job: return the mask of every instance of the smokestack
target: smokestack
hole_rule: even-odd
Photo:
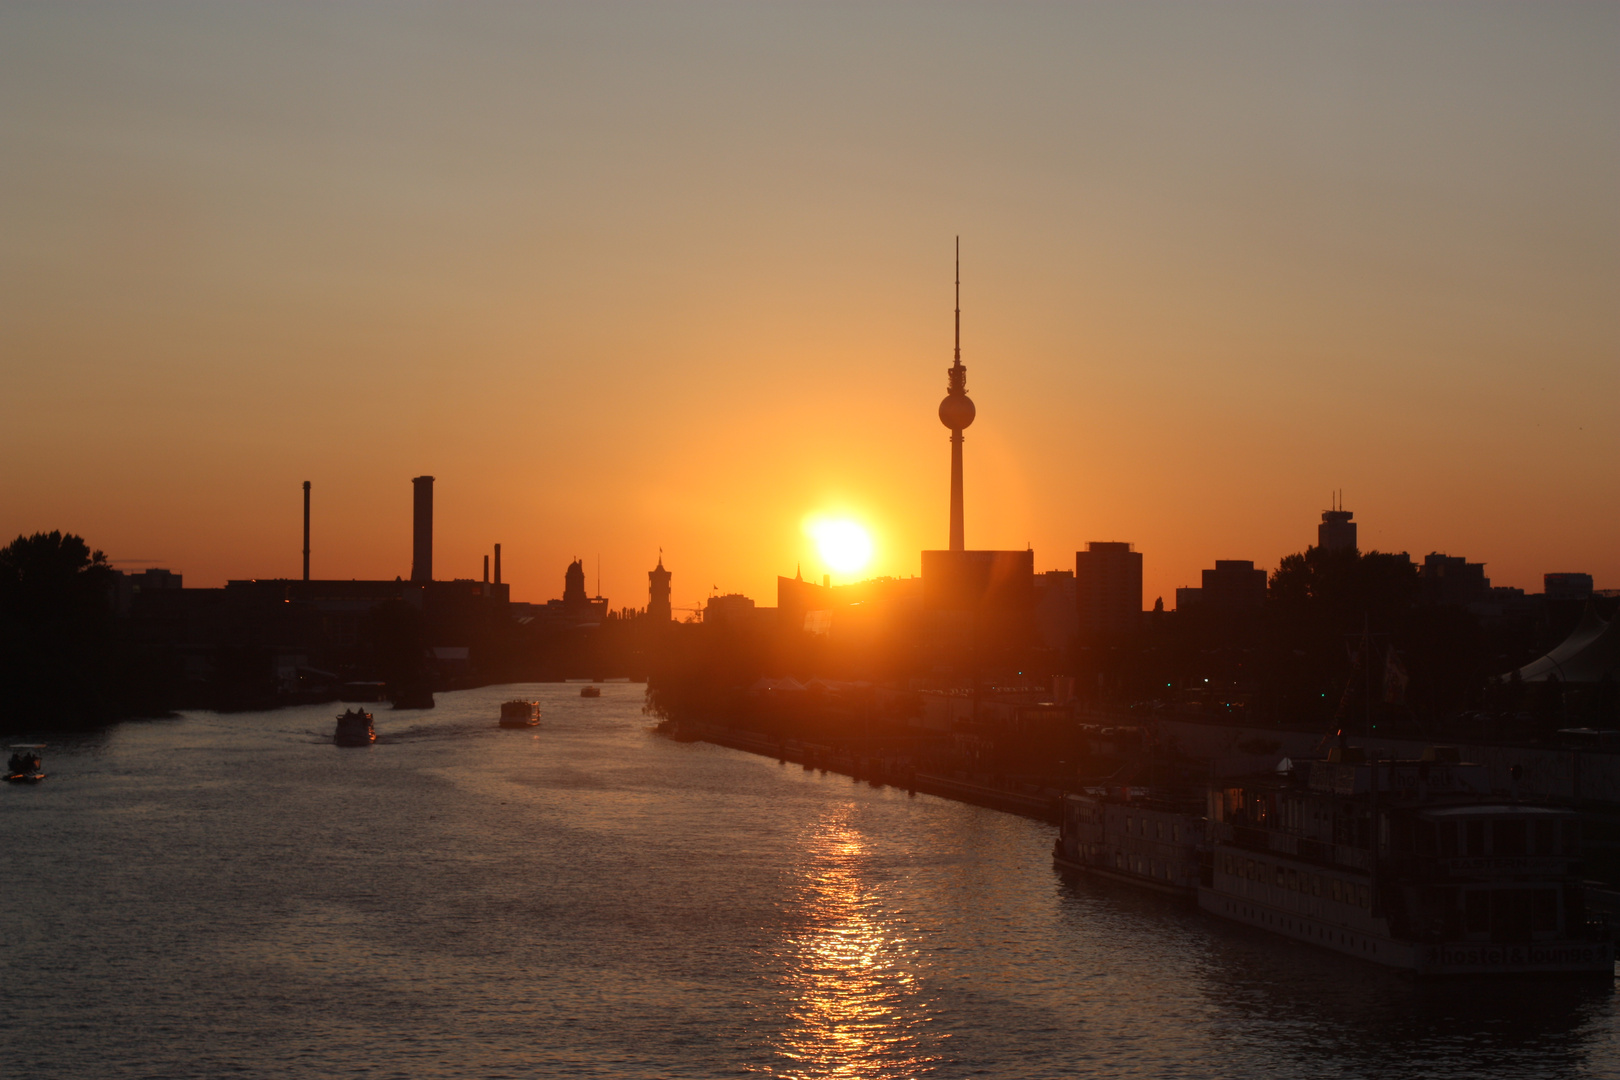
[[[494,545],[494,583],[498,585],[502,582],[501,571],[501,544],[498,543]]]
[[[486,554],[483,558],[483,581],[486,586],[490,581],[490,557]]]
[[[307,583],[310,579],[310,514],[311,482],[306,480],[302,483],[303,493],[303,580]]]
[[[413,478],[414,493],[412,582],[427,583],[432,581],[433,537],[433,476],[425,475]]]

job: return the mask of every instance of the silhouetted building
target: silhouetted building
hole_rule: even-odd
[[[1202,585],[1198,601],[1205,610],[1229,612],[1258,610],[1264,606],[1267,584],[1267,572],[1254,566],[1250,560],[1217,560],[1214,569],[1202,570]]]
[[[1582,600],[1591,598],[1594,592],[1594,582],[1591,574],[1564,572],[1562,573],[1547,573],[1543,575],[1545,596],[1549,599],[1568,600]]]
[[[411,582],[425,583],[433,581],[433,487],[434,477],[426,475],[413,478],[413,552]]]
[[[1088,542],[1087,549],[1076,554],[1076,593],[1078,632],[1082,641],[1092,641],[1133,632],[1140,627],[1142,619],[1142,555],[1126,542]]]
[[[565,611],[571,615],[584,614],[589,608],[590,601],[585,588],[585,577],[582,560],[576,559],[570,563],[565,573],[565,585],[562,602]]]
[[[755,601],[741,594],[726,594],[709,598],[703,611],[703,622],[709,625],[732,626],[744,626],[753,622],[756,609]]]
[[[1037,575],[1033,579],[1037,625],[1042,644],[1048,648],[1058,650],[1065,649],[1073,643],[1078,631],[1078,621],[1075,574],[1069,570],[1050,570]]]
[[[881,577],[835,586],[803,581],[802,572],[794,578],[778,577],[774,629],[790,636],[805,633],[836,636],[842,641],[861,639],[875,642],[880,638],[891,647],[902,638],[909,640],[917,631],[916,615],[922,610],[923,579]]]
[[[1352,521],[1353,513],[1342,509],[1342,503],[1322,513],[1322,521],[1318,528],[1318,547],[1328,550],[1358,550],[1357,537],[1357,525]]]
[[[1033,551],[980,550],[976,551],[925,551],[921,552],[922,574],[922,601],[924,608],[937,611],[1026,611],[1033,606]]]
[[[161,590],[182,590],[182,575],[165,569],[150,568],[136,573],[115,571],[115,610],[123,616],[129,613],[135,596]]]
[[[671,573],[662,566],[661,552],[656,568],[648,572],[649,582],[649,600],[646,613],[649,618],[658,621],[671,621],[673,617],[671,602]]]
[[[605,597],[588,597],[585,587],[585,576],[582,560],[574,559],[565,571],[564,594],[561,600],[552,599],[535,612],[551,627],[586,626],[599,624],[608,617],[608,602]]]
[[[1490,599],[1491,594],[1490,580],[1484,575],[1484,563],[1468,563],[1464,557],[1453,557],[1438,553],[1430,553],[1418,571],[1426,599],[1433,603],[1465,605]]]

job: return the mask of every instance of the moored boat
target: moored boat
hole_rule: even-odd
[[[513,700],[502,703],[499,724],[502,728],[512,728],[533,727],[540,723],[541,711],[537,702],[521,700]]]
[[[333,738],[334,745],[350,747],[370,745],[376,739],[372,714],[358,709],[349,709],[337,717]]]
[[[1053,851],[1054,862],[1061,867],[1192,898],[1200,882],[1202,850],[1205,836],[1205,821],[1199,807],[1191,804],[1189,797],[1141,787],[1096,786],[1065,795],[1061,804],[1060,834]]]
[[[1284,762],[1276,774],[1217,783],[1210,791],[1208,823],[1212,871],[1198,891],[1199,906],[1213,914],[1291,938],[1422,975],[1588,975],[1614,978],[1614,943],[1585,917],[1581,874],[1581,820],[1573,810],[1524,804],[1491,793],[1486,766],[1461,762],[1453,748],[1431,748],[1417,761],[1368,761],[1360,748],[1341,746],[1322,761]]]
[[[42,747],[37,744],[19,744],[11,747],[11,752],[4,780],[13,783],[37,783],[43,780],[46,774],[41,771],[41,758],[37,751]]]
[[[594,686],[586,686],[581,689],[580,696],[583,698],[599,698],[601,695],[601,689],[593,685]]]

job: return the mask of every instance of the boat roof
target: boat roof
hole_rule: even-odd
[[[1506,804],[1457,806],[1424,810],[1424,816],[1433,817],[1506,816],[1552,816],[1569,817],[1576,816],[1574,811],[1560,808]]]

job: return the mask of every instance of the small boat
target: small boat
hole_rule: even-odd
[[[349,709],[338,716],[333,738],[334,745],[350,747],[370,745],[376,739],[372,714],[358,709]]]
[[[595,686],[586,686],[581,689],[580,696],[583,698],[598,698],[602,695],[600,688]]]
[[[502,703],[499,725],[504,728],[519,728],[536,726],[540,723],[541,711],[537,702],[521,700],[513,700]]]
[[[37,750],[41,747],[37,744],[13,745],[4,780],[13,783],[38,783],[46,777],[41,770],[41,760]]]

